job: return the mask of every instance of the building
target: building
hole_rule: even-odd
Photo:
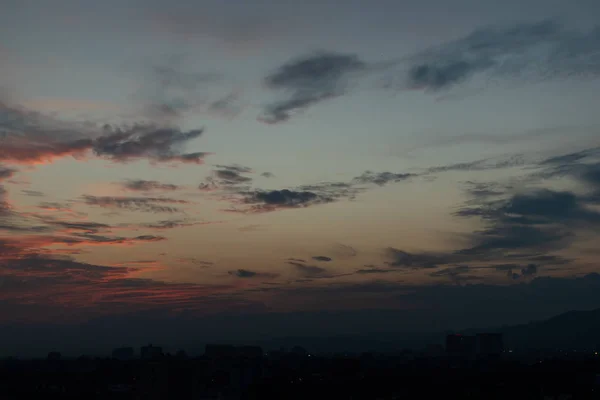
[[[140,352],[141,358],[145,360],[161,358],[163,355],[162,348],[160,347],[154,346],[150,344],[147,346],[141,347],[141,351]]]
[[[504,351],[503,335],[499,333],[481,333],[476,335],[477,351],[478,356],[483,357],[497,357],[501,355]]]
[[[112,354],[112,358],[122,361],[132,360],[135,356],[135,352],[133,348],[131,347],[123,347],[121,348],[117,348],[113,350]]]
[[[446,352],[448,356],[459,358],[471,358],[475,356],[477,351],[476,340],[476,336],[470,336],[458,334],[451,334],[446,337]]]

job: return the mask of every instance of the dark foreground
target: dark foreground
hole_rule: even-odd
[[[30,361],[7,360],[0,363],[0,398],[4,400],[27,398],[86,399],[318,399],[527,399],[600,399],[600,361],[593,355],[576,359],[561,358],[473,361],[461,361],[440,357],[379,356],[370,354],[358,356],[321,357],[305,354],[270,354],[264,357],[226,357],[189,359],[184,357],[163,357],[159,359],[122,361],[107,359],[48,360]]]

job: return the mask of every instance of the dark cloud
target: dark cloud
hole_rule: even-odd
[[[366,184],[373,183],[378,185],[383,186],[389,183],[395,183],[403,181],[416,176],[415,174],[405,173],[377,172],[365,171],[362,175],[354,178],[353,181],[355,183],[362,184]]]
[[[163,220],[151,223],[140,224],[141,226],[146,228],[163,230],[164,229],[171,229],[199,225],[210,224],[214,222],[201,221],[197,221],[189,219],[170,219],[168,220]]]
[[[297,272],[306,277],[311,277],[322,276],[327,270],[323,268],[316,266],[307,265],[301,262],[292,261],[288,261],[288,264],[292,265],[296,270]]]
[[[237,164],[232,164],[230,165],[215,165],[215,167],[221,170],[232,171],[232,172],[243,173],[249,173],[253,170],[249,167],[244,166]]]
[[[328,262],[332,261],[332,258],[325,256],[313,256],[312,259],[318,261],[324,262]]]
[[[76,222],[62,221],[48,218],[44,218],[43,221],[48,224],[55,227],[62,228],[67,230],[78,231],[84,231],[88,233],[96,233],[103,230],[108,230],[112,228],[111,226],[106,224],[93,222],[84,222],[74,221]]]
[[[371,268],[361,269],[356,271],[357,274],[365,275],[366,274],[380,274],[393,272],[397,272],[397,269],[386,269],[374,267],[369,267]]]
[[[82,200],[88,205],[97,206],[105,208],[113,208],[126,209],[132,211],[140,211],[156,213],[173,213],[181,211],[177,208],[163,204],[186,204],[187,202],[183,200],[168,198],[142,197],[128,197],[106,196],[101,196],[83,195]]]
[[[249,184],[253,179],[242,174],[253,172],[251,168],[235,164],[231,165],[216,165],[217,169],[212,172],[212,176],[207,178],[206,182],[200,184],[198,189],[206,191],[217,190],[221,188],[229,190],[240,190],[240,185],[245,184]]]
[[[265,84],[269,89],[281,90],[289,93],[289,97],[284,100],[268,105],[260,117],[262,121],[270,123],[279,123],[287,120],[296,112],[302,111],[311,106],[326,100],[340,96],[344,94],[348,78],[351,73],[360,72],[366,68],[366,64],[354,55],[325,52],[318,52],[291,61],[281,66],[270,75],[265,78]]]
[[[219,179],[219,183],[223,185],[234,185],[251,182],[252,178],[240,175],[240,173],[233,170],[225,169],[221,169],[223,170],[218,170],[214,171],[215,176]]]
[[[517,264],[503,264],[494,266],[495,269],[499,271],[505,271],[508,278],[515,280],[522,278],[526,278],[535,276],[538,272],[538,265],[534,264],[529,264],[525,266],[521,266]]]
[[[239,269],[235,271],[230,271],[229,274],[234,275],[241,278],[252,278],[256,276],[258,274],[255,272],[243,269]]]
[[[545,20],[536,22],[524,23],[501,27],[489,27],[477,29],[464,37],[438,46],[413,57],[405,77],[396,86],[429,91],[444,90],[469,80],[479,73],[502,77],[514,77],[537,80],[559,77],[582,76],[597,76],[600,71],[600,64],[596,57],[600,44],[600,29],[596,28],[587,32],[571,31],[556,21]]]
[[[14,176],[14,175],[17,171],[14,169],[2,166],[1,164],[0,167],[0,181],[2,181],[8,179],[9,179]]]
[[[91,152],[97,156],[120,162],[126,162],[141,159],[146,159],[157,162],[169,162],[202,163],[207,153],[200,152],[190,153],[182,153],[183,146],[203,134],[203,129],[183,131],[175,127],[167,127],[151,124],[139,124],[117,127],[106,125],[100,130],[91,124],[66,123],[19,107],[0,102],[0,130],[11,132],[4,138],[0,152],[0,160],[10,163],[31,164],[50,162],[54,159],[69,156],[82,158]]]
[[[540,224],[545,225],[559,223],[570,225],[577,224],[594,224],[600,222],[600,213],[594,211],[587,208],[585,202],[585,197],[579,196],[572,192],[566,191],[556,191],[548,189],[539,189],[525,193],[516,194],[508,199],[489,202],[473,207],[466,207],[458,211],[456,215],[465,217],[472,216],[479,216],[496,224],[509,225],[529,225]]]
[[[271,178],[275,176],[273,173],[269,172],[265,172],[261,173],[261,176],[267,178]]]
[[[506,191],[512,189],[512,186],[503,185],[497,182],[478,182],[468,181],[464,183],[469,187],[465,190],[469,196],[473,198],[477,201],[481,201],[481,200],[504,195]]]
[[[458,258],[449,254],[423,253],[409,253],[405,251],[390,247],[385,250],[385,255],[393,260],[387,263],[389,266],[418,269],[425,268],[435,268],[441,265],[451,263]]]
[[[145,158],[155,161],[176,161],[198,163],[202,163],[207,153],[191,153],[183,154],[180,150],[184,144],[203,135],[203,129],[184,131],[177,128],[168,128],[149,125],[136,125],[124,128],[105,125],[104,130],[105,134],[94,141],[92,149],[95,154],[117,161],[127,161],[141,158]]]
[[[475,275],[470,275],[467,273],[471,272],[472,268],[465,265],[456,266],[442,269],[436,271],[429,274],[429,276],[436,278],[446,278],[456,284],[460,284],[464,282],[474,281],[478,281],[483,280],[483,277]]]
[[[239,269],[237,270],[227,272],[231,275],[235,276],[239,278],[274,278],[278,276],[277,274],[267,273],[262,273],[244,269]]]
[[[353,183],[343,182],[321,182],[321,183],[299,186],[297,190],[314,192],[323,198],[328,198],[335,200],[347,199],[351,200],[355,199],[356,195],[364,191],[363,188],[356,187]]]
[[[265,212],[285,208],[299,208],[306,207],[317,204],[329,203],[335,201],[331,197],[308,191],[297,191],[285,189],[281,190],[263,191],[259,190],[247,192],[243,192],[244,197],[243,202],[252,205],[251,212]]]
[[[593,164],[586,165],[581,168],[579,177],[585,184],[589,185],[596,190],[600,190],[600,163],[595,163]]]
[[[587,158],[599,155],[600,153],[600,147],[595,147],[575,152],[552,157],[546,159],[540,162],[540,166],[570,165],[579,162]]]
[[[27,196],[34,197],[44,197],[45,195],[44,193],[40,191],[30,190],[23,190],[20,192]]]
[[[177,261],[180,262],[193,264],[201,267],[206,268],[210,267],[214,265],[214,262],[202,260],[197,259],[197,258],[190,257],[188,258],[178,258]]]
[[[122,187],[128,190],[133,191],[140,191],[144,192],[153,191],[173,191],[179,189],[179,186],[174,184],[162,183],[157,181],[149,180],[129,180],[122,183]]]
[[[482,171],[496,169],[500,169],[524,166],[528,163],[522,155],[516,155],[503,159],[484,159],[471,162],[459,163],[442,166],[439,166],[428,168],[425,173],[431,174],[452,171]]]

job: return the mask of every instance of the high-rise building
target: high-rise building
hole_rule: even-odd
[[[446,337],[446,353],[450,356],[454,357],[469,358],[475,356],[476,352],[476,340],[475,336],[470,336],[458,334],[451,334]]]
[[[161,347],[153,346],[152,344],[148,344],[150,345],[142,347],[141,348],[140,354],[142,359],[147,360],[152,359],[156,359],[162,357],[163,353]]]

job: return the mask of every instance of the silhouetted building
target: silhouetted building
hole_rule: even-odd
[[[47,360],[52,361],[56,361],[61,359],[61,354],[60,352],[52,351],[54,352],[49,352],[47,356]]]
[[[163,353],[162,354],[162,349],[161,347],[153,346],[151,343],[147,346],[141,347],[141,351],[140,352],[141,358],[145,360],[152,359],[156,359],[162,357]]]
[[[476,343],[476,336],[471,336],[456,334],[452,334],[447,336],[446,341],[446,352],[450,357],[470,358],[475,356],[477,348]]]
[[[477,347],[477,355],[484,357],[495,356],[499,356],[503,353],[504,349],[503,339],[503,335],[499,333],[481,333],[476,335]]]
[[[131,347],[123,347],[121,348],[117,348],[113,350],[112,354],[112,358],[123,361],[132,360],[135,356],[135,352],[133,348]]]

